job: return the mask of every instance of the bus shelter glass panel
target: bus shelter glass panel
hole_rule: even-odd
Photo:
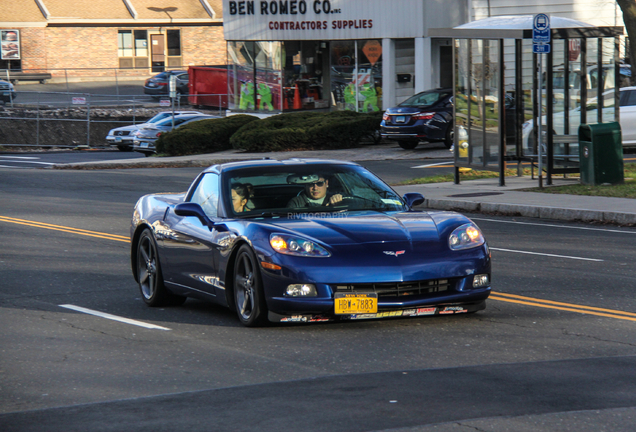
[[[617,72],[614,54],[615,44],[614,38],[602,38],[602,56],[601,60],[603,65],[603,69],[606,70],[602,94],[602,122],[611,122],[615,120],[615,97],[613,89],[616,87],[616,74],[619,73],[619,85],[625,81],[621,72],[621,68]]]
[[[556,39],[552,41],[553,70],[552,73],[552,98],[553,123],[552,127],[555,134],[560,135],[567,134],[565,129],[566,125],[566,93],[570,93],[565,82],[566,76],[569,78],[569,74],[565,70],[566,66],[565,55],[565,41],[562,39]],[[547,75],[544,71],[543,90],[543,101],[547,102]],[[547,125],[547,121],[542,124]]]
[[[599,73],[598,55],[598,38],[588,38],[586,41],[586,61],[587,65],[582,72],[586,74],[585,82],[586,94],[585,100],[581,101],[582,105],[581,109],[585,110],[584,118],[582,121],[587,124],[593,124],[598,123],[597,104],[597,90],[599,83],[599,79],[602,80],[602,74]]]
[[[485,154],[487,164],[492,165],[498,165],[500,157],[500,140],[500,91],[500,87],[504,83],[500,83],[499,40],[484,40],[484,56],[483,75],[484,103],[485,111],[484,115],[485,121]]]
[[[527,156],[536,154],[536,149],[534,145],[533,126],[534,128],[533,115],[533,65],[532,42],[531,40],[526,39],[521,42],[522,48],[522,77],[523,109],[522,143],[522,155]]]
[[[507,39],[503,41],[504,45],[504,80],[505,102],[504,100],[505,114],[506,156],[516,156],[517,139],[516,134],[516,49],[515,40],[511,39]]]
[[[254,46],[255,50],[256,72],[256,109],[263,111],[282,111],[282,79],[281,56],[281,42],[276,42],[265,41],[261,42],[256,42]]]
[[[231,41],[227,43],[228,59],[228,91],[229,105],[231,109],[254,110],[256,101],[254,85],[255,74],[253,52],[254,54],[254,42],[244,41]]]
[[[484,66],[483,40],[472,40],[469,51],[470,71],[468,108],[469,106],[469,128],[468,132],[469,150],[469,159],[471,164],[485,165],[484,152],[485,102],[484,104],[484,82],[483,78]]]
[[[454,84],[455,88],[455,95],[454,100],[456,136],[454,146],[455,160],[460,164],[465,165],[469,163],[468,156],[468,132],[470,119],[469,112],[469,100],[468,95],[470,78],[468,57],[470,40],[462,39],[456,39],[454,48],[455,62],[455,80]]]

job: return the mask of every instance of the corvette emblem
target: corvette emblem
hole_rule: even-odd
[[[405,250],[400,250],[402,251],[383,251],[384,254],[397,257],[400,255],[405,254]]]

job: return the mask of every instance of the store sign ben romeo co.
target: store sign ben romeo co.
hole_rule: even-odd
[[[374,37],[373,29],[381,18],[379,8],[369,7],[373,0],[355,1],[329,0],[224,0],[224,31],[226,40],[292,40],[368,38]]]

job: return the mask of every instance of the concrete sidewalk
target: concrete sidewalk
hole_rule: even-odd
[[[458,185],[451,183],[426,184],[394,187],[401,194],[408,192],[421,192],[426,199],[425,206],[432,209],[443,209],[470,212],[560,220],[607,223],[621,225],[636,225],[636,200],[632,199],[568,195],[523,191],[526,189],[538,187],[538,180],[527,177],[506,177],[506,186],[501,187],[497,178],[466,181]],[[134,159],[54,165],[54,169],[104,169],[170,167],[205,167],[217,163],[235,160],[250,160],[268,158],[279,160],[294,158],[316,158],[355,161],[384,160],[399,160],[446,159],[452,157],[451,153],[440,144],[423,144],[412,150],[404,150],[394,144],[371,145],[353,149],[335,150],[257,153],[253,154],[228,151],[192,156]],[[554,185],[572,184],[578,181],[571,179],[554,179]]]
[[[451,183],[437,183],[394,187],[401,194],[408,192],[418,192],[423,194],[426,200],[425,204],[427,208],[453,210],[464,212],[484,213],[558,220],[607,223],[621,225],[636,225],[636,203],[634,199],[557,194],[527,191],[523,189],[538,188],[538,180],[527,177],[506,177],[506,186],[499,186],[498,178],[466,181],[458,185]],[[576,184],[579,180],[567,179],[554,179],[554,186]]]

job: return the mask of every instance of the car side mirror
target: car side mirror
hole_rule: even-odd
[[[411,208],[415,206],[423,204],[425,200],[423,195],[419,193],[406,193],[403,197],[404,200],[409,208]]]
[[[187,202],[185,203],[181,203],[175,206],[174,213],[179,216],[186,217],[195,217],[199,219],[202,224],[211,228],[214,226],[214,222],[206,215],[204,211],[200,205],[196,203]]]

